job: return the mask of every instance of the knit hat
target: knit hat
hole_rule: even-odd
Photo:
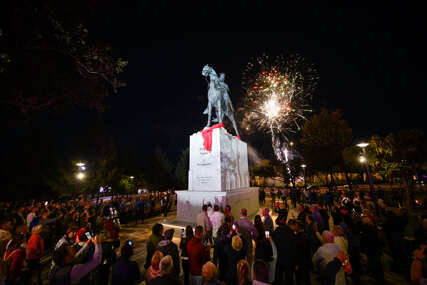
[[[286,225],[286,216],[284,215],[279,215],[276,220],[276,224],[279,225]]]
[[[81,228],[81,229],[77,231],[77,235],[80,242],[84,242],[88,240],[87,236],[85,235],[86,231],[84,228]]]
[[[169,229],[165,231],[164,234],[164,239],[171,240],[172,240],[174,233],[174,229]]]

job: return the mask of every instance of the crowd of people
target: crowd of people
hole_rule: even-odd
[[[107,201],[83,199],[60,202],[49,201],[43,202],[0,202],[0,284],[97,284],[101,285],[114,284],[132,284],[141,278],[138,264],[130,262],[133,251],[132,241],[120,241],[120,229],[123,224],[143,223],[145,217],[161,214],[166,216],[174,202],[174,194],[168,193],[155,193],[130,197],[116,197]],[[120,258],[115,254],[120,250]]]
[[[240,217],[233,217],[230,206],[226,206],[223,213],[218,205],[203,205],[201,212],[197,217],[197,227],[187,226],[178,245],[173,244],[172,237],[175,230],[169,229],[163,232],[162,224],[155,224],[147,245],[147,257],[146,264],[148,284],[179,284],[180,271],[184,285],[215,284],[310,284],[315,280],[315,284],[360,284],[362,276],[371,279],[377,284],[385,284],[384,267],[405,276],[411,284],[425,284],[425,258],[427,217],[410,211],[402,207],[388,207],[381,192],[377,197],[346,190],[321,192],[317,191],[273,190],[271,207],[264,207],[261,215],[256,215],[253,221],[249,219],[247,209],[240,209]],[[260,192],[260,203],[266,206],[265,196]],[[162,263],[167,264],[167,272],[162,268]]]
[[[424,213],[409,211],[399,203],[390,208],[381,193],[375,197],[350,190],[324,191],[270,190],[271,205],[265,200],[266,192],[260,191],[261,214],[249,219],[246,208],[240,209],[238,218],[233,216],[231,207],[227,205],[222,209],[217,205],[202,205],[200,214],[196,217],[197,227],[188,226],[182,231],[179,243],[174,242],[175,229],[164,229],[163,224],[155,224],[146,243],[147,255],[143,269],[132,258],[134,247],[133,242],[120,240],[120,229],[123,224],[143,222],[149,216],[160,214],[166,215],[174,201],[174,195],[141,195],[134,197],[121,197],[106,201],[77,200],[64,202],[26,203],[0,203],[0,284],[137,284],[142,281],[151,284],[239,284],[311,284],[314,278],[316,284],[359,284],[362,277],[370,276],[377,284],[384,284],[384,267],[405,277],[413,284],[424,284],[426,271],[425,259],[427,220]]]

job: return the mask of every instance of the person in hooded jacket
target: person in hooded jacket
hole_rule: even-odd
[[[185,230],[185,237],[183,236],[182,235],[180,243],[181,255],[182,265],[184,276],[184,285],[186,285],[190,284],[190,283],[189,260],[187,250],[187,243],[192,239],[194,235],[192,227],[188,225]]]
[[[163,253],[164,256],[170,255],[172,257],[173,261],[173,270],[172,275],[176,278],[180,277],[179,276],[180,270],[180,262],[178,246],[174,243],[173,244],[172,240],[174,233],[174,229],[169,229],[164,232],[164,240],[160,241],[156,249]]]
[[[238,280],[237,279],[237,266],[238,262],[246,257],[246,251],[243,245],[243,241],[239,235],[235,235],[232,239],[231,244],[226,244],[225,247],[225,251],[227,258],[228,262],[228,266],[226,274],[227,284],[236,284]]]

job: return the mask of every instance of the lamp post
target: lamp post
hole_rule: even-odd
[[[139,188],[136,186],[135,179],[135,177],[133,176],[131,176],[129,177],[132,183],[132,190],[133,192],[135,188]],[[139,190],[137,189],[136,189],[137,191]]]
[[[306,188],[306,166],[307,165],[303,164],[300,166],[303,168],[304,176],[304,188]]]
[[[371,173],[367,158],[366,157],[366,152],[365,148],[369,145],[368,144],[363,142],[356,145],[361,148],[362,148],[362,150],[363,156],[360,157],[360,161],[361,163],[365,163],[366,167],[367,174],[370,188],[371,196],[374,201],[376,201],[376,197],[374,187]]]
[[[82,172],[86,170],[86,166],[85,163],[81,162],[76,163],[76,167],[77,166],[79,171],[76,175],[77,181],[75,185],[75,190],[73,194],[73,196],[75,195],[78,189],[77,189],[81,182],[85,177],[85,173]]]
[[[76,192],[78,192],[77,190],[78,186],[77,185],[80,185],[81,181],[85,178],[85,174],[81,172],[80,172],[78,173],[77,173],[76,177],[77,179],[76,188]]]

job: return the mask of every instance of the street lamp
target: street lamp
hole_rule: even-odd
[[[85,163],[79,162],[75,164],[77,165],[75,166],[81,167],[85,166]]]
[[[366,151],[365,149],[369,144],[365,142],[363,142],[356,145],[361,148],[362,148],[363,156],[360,157],[360,161],[361,163],[365,163],[366,167],[367,174],[369,182],[370,189],[371,195],[374,201],[376,201],[375,191],[374,189],[372,177],[368,161],[366,158]]]
[[[306,188],[306,166],[307,165],[303,164],[300,166],[303,168],[304,176],[304,188]]]
[[[80,179],[80,181],[85,178],[85,174],[81,172],[79,172],[76,176],[79,181]]]

